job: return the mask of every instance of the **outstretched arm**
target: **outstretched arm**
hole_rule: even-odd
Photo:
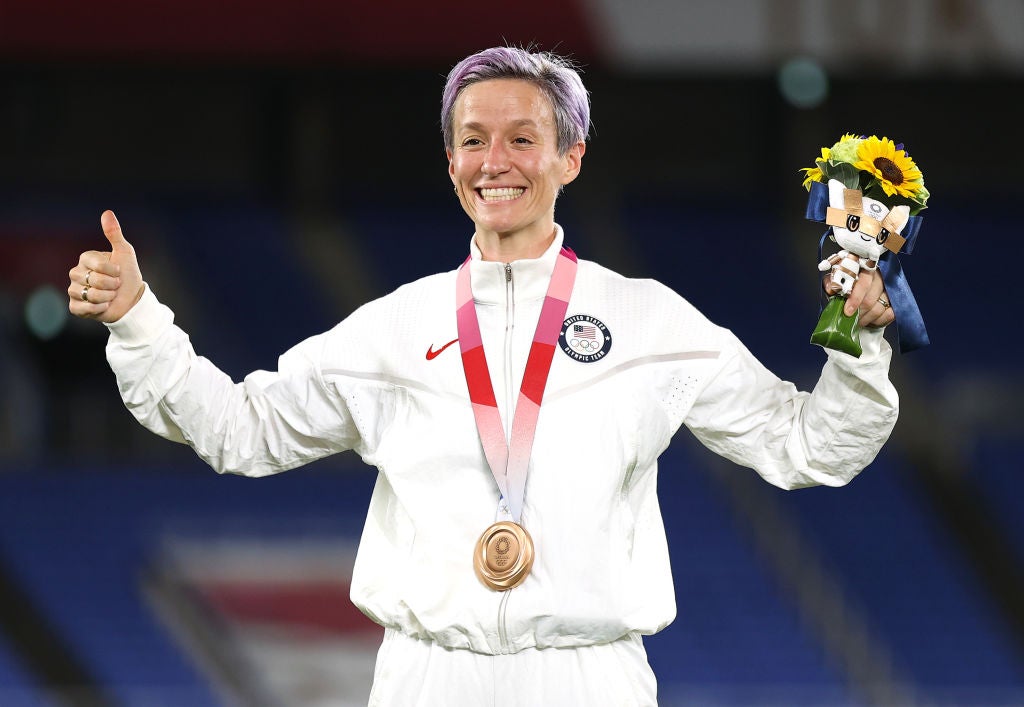
[[[319,365],[324,335],[302,342],[280,358],[278,372],[257,371],[239,383],[194,351],[186,333],[173,323],[173,313],[144,285],[134,249],[125,239],[114,213],[105,211],[100,221],[111,251],[85,251],[69,274],[69,308],[75,315],[105,323],[110,333],[106,354],[127,409],[147,428],[165,438],[188,444],[216,470],[258,476],[277,472],[357,445],[359,437],[344,400],[322,380]]]

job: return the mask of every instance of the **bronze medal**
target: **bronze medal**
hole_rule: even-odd
[[[534,558],[534,551],[532,538],[522,526],[510,521],[503,521],[495,523],[485,530],[478,541],[474,556],[474,566],[478,577],[489,588],[499,591],[511,589],[522,583],[531,570]]]

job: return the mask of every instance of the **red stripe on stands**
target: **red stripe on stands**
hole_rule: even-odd
[[[310,582],[280,584],[253,582],[212,582],[199,585],[199,593],[210,607],[232,622],[268,624],[294,627],[323,634],[376,634],[382,630],[349,601],[349,583],[328,581]]]
[[[501,4],[488,5],[469,0],[436,0],[428,4],[412,0],[365,3],[313,0],[291,3],[267,0],[176,0],[172,3],[141,3],[136,0],[92,0],[83,3],[64,0],[6,0],[0,4],[0,56],[63,58],[215,58],[241,63],[267,60],[302,61],[331,59],[373,61],[388,64],[408,64],[409,60],[452,62],[488,46],[531,43],[587,61],[595,60],[599,46],[593,30],[597,25],[582,0],[519,0],[513,13]],[[472,28],[458,19],[472,17]]]

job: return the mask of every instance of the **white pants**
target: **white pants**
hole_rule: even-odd
[[[527,649],[511,655],[491,655],[441,647],[429,641],[410,638],[399,632],[387,629],[378,655],[369,707],[657,707],[656,681],[639,634],[633,634],[611,643],[574,648]]]

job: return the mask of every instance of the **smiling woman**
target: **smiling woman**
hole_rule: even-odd
[[[449,172],[464,209],[476,226],[475,241],[485,259],[503,262],[538,257],[549,247],[555,236],[554,205],[561,188],[575,179],[580,171],[585,144],[582,140],[572,145],[563,153],[559,151],[553,107],[547,96],[537,85],[522,79],[489,79],[472,84],[459,93],[452,110],[452,147],[448,147]]]
[[[450,72],[442,100],[442,127],[452,183],[475,229],[462,267],[417,280],[363,306],[326,333],[307,339],[281,356],[277,372],[257,371],[238,384],[200,355],[147,283],[113,212],[100,217],[111,251],[87,251],[69,273],[69,307],[74,314],[109,324],[107,355],[126,405],[141,423],[166,438],[188,444],[217,471],[257,477],[284,471],[337,452],[353,450],[379,471],[353,571],[351,598],[358,608],[387,630],[377,659],[370,705],[541,705],[656,705],[657,687],[641,638],[665,629],[677,614],[667,544],[657,493],[658,457],[684,425],[707,447],[783,488],[846,484],[872,460],[896,422],[897,396],[887,377],[890,352],[880,328],[864,331],[860,359],[831,350],[814,391],[802,393],[764,368],[729,330],[715,325],[678,294],[652,280],[632,280],[574,254],[553,214],[558,193],[579,176],[590,124],[588,96],[575,69],[559,56],[503,46],[471,55]],[[859,307],[876,283],[869,272],[857,282],[847,301]],[[443,353],[457,341],[462,356]]]

